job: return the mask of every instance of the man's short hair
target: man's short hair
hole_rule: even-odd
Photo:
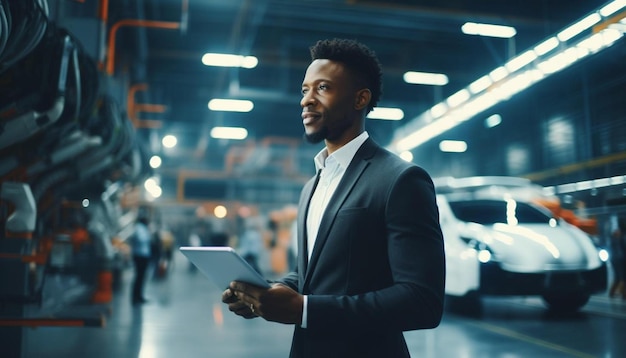
[[[310,48],[311,60],[324,59],[341,62],[363,80],[365,85],[371,91],[371,98],[367,112],[371,111],[377,104],[382,94],[382,67],[375,53],[371,49],[355,40],[347,39],[331,39],[329,40],[320,40]]]

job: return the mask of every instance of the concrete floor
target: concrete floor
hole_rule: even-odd
[[[22,358],[88,357],[93,358],[137,358],[253,357],[262,358],[288,357],[292,327],[264,321],[260,319],[245,320],[231,314],[220,301],[220,293],[200,272],[190,272],[187,260],[177,253],[170,271],[164,279],[151,279],[146,292],[151,301],[143,306],[131,306],[128,292],[132,271],[124,272],[121,287],[110,304],[102,307],[74,308],[74,312],[87,309],[92,314],[99,309],[106,321],[105,327],[44,327],[23,329]],[[626,301],[600,295],[594,297],[579,313],[556,317],[549,313],[538,298],[483,298],[482,313],[471,312],[461,313],[447,310],[441,326],[433,330],[407,332],[405,336],[413,357],[507,358],[528,357],[626,357]]]

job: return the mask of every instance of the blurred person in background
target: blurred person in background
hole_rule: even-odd
[[[613,274],[613,279],[609,291],[609,297],[615,297],[620,296],[626,300],[626,289],[625,284],[626,264],[625,231],[623,226],[623,219],[618,218],[617,214],[612,214],[609,220],[609,244],[610,258]]]
[[[244,224],[244,228],[238,240],[238,253],[251,265],[257,272],[261,273],[261,270],[259,266],[259,260],[263,247],[260,223],[257,219],[253,217],[245,218]]]
[[[134,268],[134,277],[131,292],[131,301],[133,305],[142,304],[148,302],[144,295],[144,289],[148,267],[152,258],[152,248],[153,238],[149,228],[149,220],[148,216],[140,213],[135,224],[133,233],[130,237],[130,242],[132,253]]]
[[[247,319],[258,317],[271,321],[295,325],[290,357],[409,357],[409,352],[403,335],[404,331],[437,327],[442,319],[445,281],[445,261],[442,236],[432,180],[426,171],[401,159],[375,143],[364,129],[365,118],[378,102],[382,89],[382,69],[373,51],[354,40],[335,39],[319,41],[310,49],[312,61],[306,71],[302,85],[302,118],[306,139],[313,144],[324,141],[325,147],[314,159],[318,174],[303,187],[298,208],[298,256],[296,269],[266,289],[236,281],[222,295],[222,300],[232,312]]]

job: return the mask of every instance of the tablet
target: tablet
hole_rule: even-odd
[[[196,267],[221,289],[227,289],[232,281],[239,281],[248,283],[265,288],[269,288],[270,286],[266,279],[249,265],[232,247],[204,247],[181,247],[180,250]]]

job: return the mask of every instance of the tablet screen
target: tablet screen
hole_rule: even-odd
[[[239,281],[248,283],[262,287],[269,288],[269,283],[255,270],[231,247],[181,247],[180,250],[196,267],[221,289],[227,289],[231,281]]]

